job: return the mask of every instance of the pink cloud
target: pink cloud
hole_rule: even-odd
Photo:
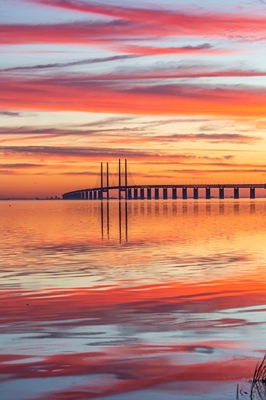
[[[1,88],[0,97],[0,109],[9,109],[58,111],[65,110],[133,114],[156,115],[208,115],[215,116],[264,117],[266,109],[266,90],[262,88],[251,87],[227,86],[213,87],[201,85],[171,84],[154,84],[150,85],[146,83],[130,86],[127,82],[111,81],[104,81],[94,82],[89,75],[74,76],[70,75],[60,76],[50,76],[30,78],[3,75],[0,79]]]
[[[132,33],[136,34],[138,28],[142,28],[148,25],[150,33],[157,34],[164,36],[169,34],[179,36],[199,35],[210,36],[229,36],[234,37],[239,36],[248,37],[265,37],[266,29],[266,18],[260,15],[256,15],[221,13],[206,13],[202,14],[189,11],[183,12],[172,9],[154,9],[126,7],[88,2],[73,0],[62,0],[58,1],[52,0],[32,0],[34,3],[47,6],[56,7],[72,11],[79,11],[85,13],[96,14],[132,22],[137,26],[135,31],[133,27]]]

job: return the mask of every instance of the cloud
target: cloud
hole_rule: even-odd
[[[260,14],[221,13],[205,12],[203,13],[186,10],[185,12],[173,9],[159,8],[145,8],[129,7],[90,2],[86,2],[78,0],[62,0],[58,2],[57,0],[33,0],[33,3],[53,7],[58,7],[67,10],[74,11],[78,11],[86,13],[106,16],[118,21],[121,20],[132,24],[132,36],[145,34],[165,36],[194,36],[223,37],[225,36],[233,38],[255,38],[260,39],[265,38],[266,28],[266,18]]]
[[[4,169],[0,169],[0,175],[17,175],[17,173],[15,171],[11,170]]]
[[[32,164],[32,158],[36,157],[38,161],[44,157],[45,157],[46,163],[48,159],[63,160],[63,161],[70,160],[74,162],[78,162],[87,160],[102,161],[108,160],[113,161],[119,159],[127,158],[131,160],[141,160],[143,165],[153,164],[170,165],[189,163],[189,165],[207,165],[209,164],[214,165],[230,158],[222,157],[200,156],[192,154],[180,153],[176,153],[154,149],[145,150],[136,148],[126,148],[121,142],[119,147],[109,147],[67,146],[0,146],[0,154],[16,159],[19,154],[24,160],[28,159],[30,160],[28,164]],[[63,172],[58,170],[58,173]]]
[[[0,109],[14,109],[48,111],[77,111],[151,115],[214,116],[241,117],[264,117],[266,106],[266,88],[248,87],[236,85],[208,85],[175,83],[171,84],[150,83],[144,82],[132,85],[127,82],[113,81],[92,81],[88,75],[78,75],[50,76],[34,78],[16,77],[3,75],[0,79],[1,90],[0,95]]]
[[[66,172],[60,173],[60,175],[78,176],[95,176],[99,177],[99,172],[83,171],[70,171]]]
[[[156,154],[148,151],[135,150],[119,148],[115,149],[111,148],[89,147],[75,147],[43,146],[0,146],[0,153],[6,154],[39,155],[62,156],[67,157],[89,158],[87,159],[102,157],[123,158],[132,157],[141,158],[156,157]]]
[[[147,128],[166,125],[169,124],[189,123],[195,123],[200,122],[200,123],[204,122],[208,122],[213,121],[212,119],[200,118],[183,118],[179,117],[181,118],[171,118],[163,119],[152,122],[150,122],[146,123],[146,128]]]
[[[97,123],[83,124],[82,129],[73,127],[73,129],[55,128],[50,127],[34,128],[29,126],[13,127],[4,127],[0,128],[0,136],[4,137],[0,141],[0,143],[20,142],[44,139],[53,139],[63,137],[82,137],[87,139],[91,137],[97,138],[98,142],[111,143],[133,143],[141,140],[136,135],[135,139],[130,139],[130,135],[144,130],[143,128],[133,127],[114,128],[98,129],[84,129],[85,126],[97,126]],[[120,119],[116,119],[112,120],[110,117],[110,124],[115,123]],[[102,127],[108,125],[107,121],[100,123]]]
[[[0,116],[16,117],[19,117],[20,115],[20,113],[19,112],[7,111],[3,111],[5,110],[1,111],[0,112]]]
[[[116,50],[121,52],[122,51],[132,54],[146,56],[154,55],[175,54],[191,54],[199,52],[202,54],[207,54],[216,53],[223,54],[227,51],[213,48],[210,44],[206,43],[201,45],[195,46],[169,47],[144,46],[137,45],[117,46]]]
[[[245,135],[243,134],[220,134],[222,133],[210,134],[201,133],[195,134],[176,134],[152,135],[145,133],[145,127],[124,127],[120,128],[92,129],[84,129],[85,126],[103,126],[125,121],[129,120],[126,118],[106,118],[108,119],[88,124],[83,124],[82,129],[73,127],[72,129],[46,127],[40,128],[34,128],[29,126],[13,127],[0,127],[0,137],[4,135],[4,139],[0,139],[0,143],[3,143],[15,141],[22,141],[36,139],[42,139],[64,137],[70,137],[68,136],[78,137],[78,136],[87,138],[92,137],[102,138],[106,143],[115,144],[119,144],[124,143],[128,144],[145,143],[160,143],[188,142],[205,141],[211,143],[229,143],[252,144],[262,140],[262,137]]]
[[[109,44],[125,35],[132,38],[132,31],[130,22],[121,21],[101,22],[82,22],[55,24],[32,25],[20,24],[0,24],[0,45],[23,44],[53,44],[57,43],[64,44]]]
[[[261,129],[265,130],[266,128],[266,121],[259,121],[255,124],[257,129]]]
[[[20,169],[31,168],[42,167],[46,166],[44,164],[26,163],[9,163],[5,164],[0,164],[0,168],[5,168]]]
[[[205,54],[226,54],[229,50],[215,48],[208,43],[192,46],[170,47],[146,46],[127,44],[127,40],[132,41],[133,39],[142,40],[146,36],[150,41],[154,34],[157,38],[157,32],[152,33],[149,29],[149,26],[139,27],[135,29],[129,21],[115,21],[109,22],[86,22],[38,25],[14,24],[0,24],[0,45],[37,44],[69,44],[94,45],[107,47],[112,51],[123,53],[127,53],[120,56],[113,56],[100,59],[84,60],[65,63],[42,64],[30,67],[17,67],[5,69],[11,71],[16,71],[41,70],[61,67],[68,67],[84,65],[103,62],[119,61],[142,56],[148,56],[168,54],[194,54],[198,53]]]
[[[187,79],[214,78],[231,78],[264,77],[266,76],[266,71],[250,70],[241,69],[229,70],[208,70],[189,66],[191,67],[184,68],[180,67],[162,70],[155,70],[151,71],[150,69],[147,71],[134,71],[129,73],[124,71],[116,72],[111,72],[107,74],[92,74],[86,76],[92,81],[111,81],[111,80],[123,82],[124,81],[140,81],[152,80],[156,81],[161,80],[161,81]]]
[[[31,71],[44,70],[58,68],[63,68],[68,67],[85,65],[101,63],[117,61],[132,59],[139,57],[138,55],[118,55],[116,56],[99,58],[80,60],[71,62],[57,63],[43,64],[39,64],[31,66],[15,67],[2,69],[0,71],[5,72],[16,72]]]
[[[154,140],[159,141],[165,142],[178,141],[176,142],[183,141],[188,141],[192,142],[201,141],[205,141],[211,143],[225,143],[250,144],[256,143],[263,140],[263,138],[258,136],[252,136],[240,134],[236,134],[232,133],[232,134],[221,133],[211,134],[200,133],[198,134],[182,134],[164,135],[160,135],[154,136]]]
[[[131,117],[118,116],[116,117],[110,117],[102,119],[93,122],[85,123],[87,124],[78,125],[80,128],[80,126],[85,127],[90,127],[94,126],[101,127],[106,125],[108,126],[122,122],[126,122],[128,126],[128,124],[135,120],[135,118]]]
[[[107,16],[109,20],[89,21],[82,21],[70,23],[29,25],[25,24],[0,24],[0,44],[4,45],[17,44],[91,44],[104,45],[119,51],[142,55],[192,53],[198,52],[210,54],[211,52],[224,53],[223,49],[215,48],[209,43],[204,43],[196,46],[168,47],[132,45],[132,40],[142,41],[146,39],[158,42],[158,38],[177,37],[190,37],[215,38],[219,37],[232,39],[261,40],[266,39],[266,18],[261,15],[251,15],[227,13],[197,13],[189,11],[184,12],[167,9],[152,9],[123,7],[77,1],[40,1],[36,0],[35,3],[95,14]]]

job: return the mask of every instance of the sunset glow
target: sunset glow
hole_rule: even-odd
[[[1,198],[61,196],[63,192],[94,186],[98,180],[100,162],[109,162],[114,175],[117,168],[117,158],[127,158],[135,183],[223,183],[240,182],[264,183],[266,179],[265,149],[266,77],[266,59],[262,50],[266,39],[266,10],[264,2],[247,3],[226,1],[220,4],[213,4],[206,0],[197,6],[192,2],[135,2],[133,7],[129,1],[118,2],[79,0],[12,0],[0,2],[0,45],[2,57],[0,63],[0,150],[2,157],[0,172],[2,187]]]

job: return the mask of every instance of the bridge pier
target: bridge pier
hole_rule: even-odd
[[[168,199],[167,187],[166,189],[164,186],[163,191],[163,199],[166,200]]]
[[[97,200],[97,192],[95,189],[93,192],[93,196],[94,200]]]
[[[159,200],[159,188],[155,188],[155,199],[158,200]]]
[[[85,195],[84,197],[84,192],[81,192],[81,198],[84,199]]]
[[[172,199],[177,199],[177,190],[174,186],[174,188],[172,188]]]
[[[224,187],[219,187],[219,199],[224,199]]]
[[[151,198],[151,189],[149,186],[147,189],[147,199],[150,200]]]
[[[141,188],[140,191],[140,196],[141,200],[144,200],[145,199],[144,192],[144,188]]]
[[[130,188],[128,189],[127,190],[127,196],[130,201],[132,198],[132,192]]]
[[[88,200],[88,191],[86,191],[85,194],[86,200]]]
[[[236,187],[234,189],[234,199],[239,199],[239,189],[240,188]]]
[[[136,186],[134,189],[134,200],[137,200],[138,198],[138,189]]]
[[[250,199],[255,199],[255,188],[254,187],[250,187]]]
[[[195,187],[193,193],[194,191],[193,197],[194,199],[198,199],[198,188]]]
[[[211,190],[208,186],[206,189],[206,199],[211,199]]]
[[[103,200],[103,191],[102,190],[98,190],[98,200]]]
[[[188,188],[184,187],[182,189],[182,199],[185,200],[187,199],[187,189]]]

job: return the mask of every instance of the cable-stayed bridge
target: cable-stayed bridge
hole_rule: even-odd
[[[261,188],[266,189],[266,183],[258,184],[245,184],[241,183],[229,184],[161,184],[147,184],[143,185],[133,184],[128,181],[128,166],[126,158],[124,161],[124,168],[122,168],[121,160],[119,159],[118,164],[117,183],[110,183],[109,165],[107,162],[104,172],[104,164],[101,162],[100,182],[96,187],[80,189],[65,193],[62,195],[63,199],[109,200],[111,198],[110,193],[116,193],[116,196],[111,196],[114,198],[129,200],[146,199],[150,200],[153,199],[157,200],[161,199],[165,200],[169,198],[174,199],[180,198],[184,200],[188,199],[188,189],[193,189],[193,199],[199,199],[199,189],[205,189],[205,199],[211,199],[211,189],[216,188],[219,192],[219,199],[225,199],[225,189],[233,189],[233,199],[240,199],[240,189],[249,189],[250,199],[255,199],[256,195],[256,189]],[[181,191],[180,196],[178,196],[178,189]]]

